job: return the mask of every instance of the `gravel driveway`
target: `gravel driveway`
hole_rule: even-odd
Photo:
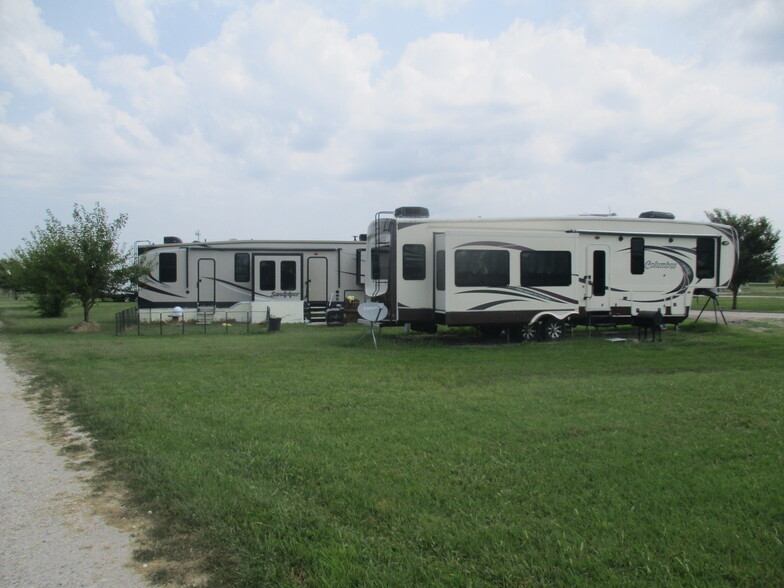
[[[90,500],[89,472],[66,467],[68,462],[49,441],[43,422],[34,414],[30,403],[24,400],[20,378],[9,368],[4,355],[0,352],[0,584],[3,588],[72,587],[150,587],[133,568],[131,536],[108,524],[96,512],[95,500]]]

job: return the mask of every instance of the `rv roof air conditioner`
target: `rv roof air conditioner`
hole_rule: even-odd
[[[182,239],[178,237],[174,236],[164,236],[163,241],[164,244],[174,244],[183,243]]]
[[[675,214],[669,212],[655,211],[647,211],[640,214],[638,218],[653,219],[663,219],[674,220],[675,218]]]
[[[429,218],[429,211],[426,207],[412,206],[406,206],[395,209],[394,214],[395,218]]]

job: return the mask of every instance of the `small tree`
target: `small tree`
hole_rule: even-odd
[[[735,227],[739,237],[739,256],[738,265],[729,286],[733,294],[732,309],[737,309],[737,297],[741,286],[751,281],[763,281],[769,279],[775,269],[777,261],[776,247],[780,237],[780,230],[775,230],[769,220],[765,217],[754,219],[748,215],[736,215],[724,209],[715,209],[705,213],[711,221]]]
[[[133,252],[118,245],[119,234],[127,221],[127,215],[121,214],[116,220],[109,220],[105,209],[96,204],[94,211],[88,211],[82,206],[74,205],[72,225],[63,225],[49,210],[44,228],[37,227],[23,247],[17,249],[12,260],[11,271],[15,283],[30,290],[36,298],[36,305],[44,316],[62,316],[66,307],[75,298],[82,304],[84,321],[89,321],[90,312],[96,302],[102,295],[114,292],[127,283],[134,283],[149,270],[146,266],[137,261],[133,261]]]
[[[44,227],[37,227],[31,234],[31,239],[24,239],[24,246],[17,248],[9,262],[9,272],[14,287],[32,292],[35,307],[43,317],[56,317],[63,316],[68,306],[73,303],[72,292],[69,281],[75,260],[67,235],[65,227],[52,215],[51,211],[47,211],[48,216]]]
[[[784,286],[784,264],[779,264],[776,269],[774,276],[774,284],[776,288],[780,288],[780,287]]]

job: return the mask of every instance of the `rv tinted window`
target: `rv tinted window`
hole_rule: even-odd
[[[377,247],[372,249],[371,256],[372,279],[379,280],[387,280],[389,276],[389,247]]]
[[[250,253],[235,253],[234,264],[234,280],[237,282],[246,282],[250,281]]]
[[[457,250],[455,254],[455,285],[462,287],[491,286],[507,286],[509,282],[509,252],[505,250]]]
[[[606,263],[606,256],[605,251],[599,250],[595,250],[593,253],[593,266],[592,289],[592,296],[605,296],[607,288]]]
[[[288,291],[293,291],[297,289],[297,263],[294,261],[281,261],[281,290]]]
[[[644,260],[644,239],[639,237],[633,237],[631,240],[631,273],[636,275],[643,274],[645,269]]]
[[[715,277],[715,246],[716,242],[714,238],[708,237],[701,237],[697,239],[697,257],[696,261],[697,269],[697,279]]]
[[[159,253],[159,282],[176,282],[177,278],[177,253]]]
[[[275,270],[276,268],[276,263],[271,260],[263,260],[259,262],[259,289],[262,291],[268,291],[275,290],[276,282]]]
[[[424,245],[414,244],[403,245],[403,279],[408,280],[424,280],[426,276],[426,249]]]
[[[521,255],[521,286],[571,286],[571,251],[523,251]]]
[[[436,289],[439,291],[444,291],[446,282],[445,271],[445,250],[438,250],[436,253]]]
[[[363,266],[365,250],[363,249],[357,249],[356,252],[355,265],[356,285],[364,285],[364,281]]]

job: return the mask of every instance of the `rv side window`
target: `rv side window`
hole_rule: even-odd
[[[246,282],[250,281],[250,253],[235,253],[234,262],[234,280],[237,282]]]
[[[607,288],[606,267],[606,256],[605,251],[597,250],[593,252],[593,268],[592,291],[592,295],[597,297],[604,296],[606,293]]]
[[[697,239],[697,245],[696,274],[698,279],[715,277],[715,246],[716,242],[714,238],[709,238],[701,237]]]
[[[643,274],[645,269],[644,260],[644,239],[639,237],[633,237],[631,240],[631,273],[636,275]]]
[[[389,277],[389,247],[376,247],[371,250],[371,257],[372,279],[377,280],[387,280]]]
[[[455,285],[461,287],[489,286],[494,287],[509,285],[510,279],[509,252],[505,250],[457,250],[455,254]]]
[[[426,250],[425,245],[415,244],[407,244],[403,246],[403,280],[424,280],[426,276]]]
[[[268,291],[275,290],[276,282],[276,278],[275,273],[276,265],[275,261],[269,260],[263,260],[259,262],[259,289],[262,291]]]
[[[523,251],[521,255],[521,286],[571,286],[571,251]]]
[[[159,282],[177,282],[177,253],[159,253]]]
[[[444,291],[446,284],[445,257],[445,250],[438,250],[436,254],[436,289],[439,291]]]
[[[296,285],[297,283],[297,263],[294,261],[281,261],[281,290],[288,291],[293,291],[297,289]]]
[[[356,285],[364,285],[364,277],[362,269],[363,269],[362,265],[365,252],[364,249],[356,249],[355,266]]]

